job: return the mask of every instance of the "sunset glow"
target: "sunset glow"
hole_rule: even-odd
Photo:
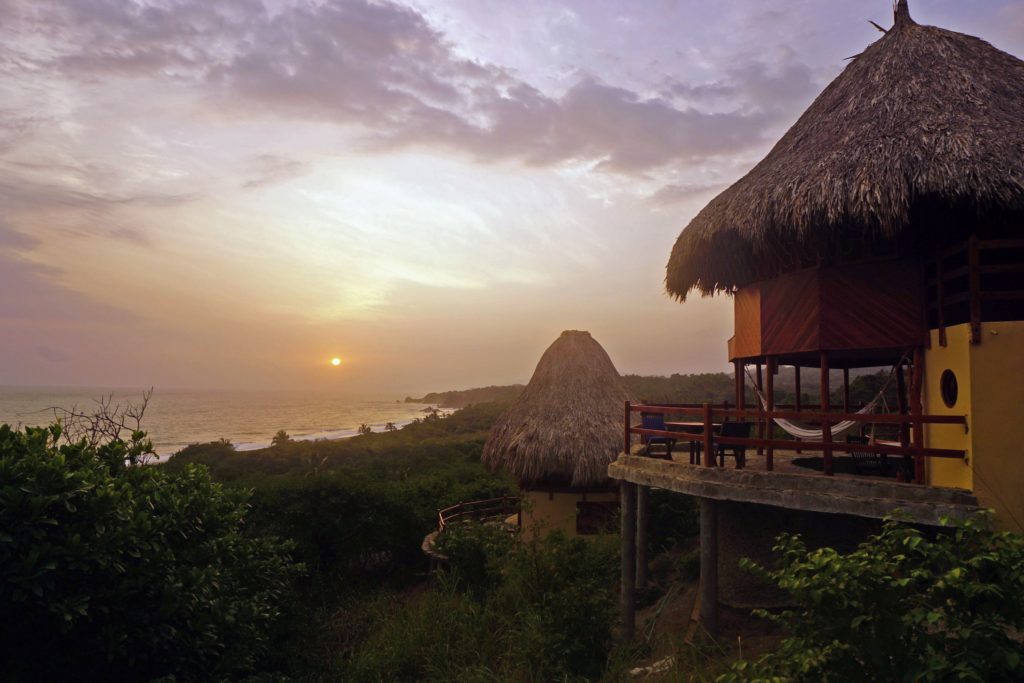
[[[328,340],[338,340],[360,363],[346,366],[347,388],[407,393],[526,381],[545,346],[563,329],[590,329],[626,373],[662,374],[723,370],[732,304],[726,296],[677,304],[664,294],[665,262],[680,229],[714,196],[758,161],[845,62],[879,34],[866,20],[889,21],[892,1],[795,3],[787,1],[615,3],[568,0],[507,3],[473,0],[210,2],[206,0],[10,0],[0,3],[0,338],[0,384],[278,388],[334,387],[337,381],[308,362]],[[1024,55],[1024,4],[1007,1],[918,0],[915,19],[984,35],[1003,50]]]

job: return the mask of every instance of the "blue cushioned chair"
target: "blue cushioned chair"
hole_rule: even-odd
[[[660,446],[664,447],[664,459],[672,460],[672,450],[675,445],[677,440],[675,438],[660,436],[651,436],[643,435],[642,440],[645,450],[645,454],[651,456],[651,446]],[[664,415],[660,413],[641,412],[642,428],[653,430],[666,431]]]

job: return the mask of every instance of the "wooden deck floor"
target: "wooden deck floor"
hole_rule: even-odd
[[[770,505],[790,509],[852,515],[871,518],[898,516],[917,523],[938,525],[943,518],[964,519],[981,511],[973,494],[965,490],[901,483],[890,477],[842,474],[827,478],[820,472],[794,464],[794,459],[815,457],[814,453],[775,452],[773,472],[766,471],[764,456],[748,455],[745,469],[735,469],[733,458],[726,458],[726,467],[709,467],[690,465],[688,452],[674,453],[672,461],[640,455],[635,449],[633,454],[621,456],[607,469],[611,478],[710,499]]]

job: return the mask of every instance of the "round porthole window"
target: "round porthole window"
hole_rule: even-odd
[[[947,407],[951,408],[955,406],[958,396],[958,383],[955,375],[951,370],[947,369],[941,374],[940,385],[941,396],[943,401]]]

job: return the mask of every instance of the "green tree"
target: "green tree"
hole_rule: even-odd
[[[1024,535],[994,532],[986,519],[943,530],[932,538],[919,530],[889,521],[881,533],[846,555],[828,547],[809,551],[798,536],[782,534],[776,547],[782,559],[772,572],[749,562],[743,563],[789,592],[798,607],[778,614],[759,613],[780,623],[788,635],[778,650],[754,662],[740,661],[719,681],[774,680],[803,681],[1015,681],[1024,679],[1024,646],[1020,635],[1024,630]]]
[[[226,489],[212,482],[205,468],[190,466],[173,475],[157,467],[130,465],[151,448],[143,432],[137,430],[126,440],[61,442],[61,426],[16,430],[0,425],[0,615],[0,680],[148,680],[174,674],[179,680],[227,680],[253,669],[268,649],[270,632],[296,569],[279,541],[245,534],[248,492]]]
[[[284,429],[279,429],[272,438],[271,447],[281,447],[294,442],[290,436]]]

